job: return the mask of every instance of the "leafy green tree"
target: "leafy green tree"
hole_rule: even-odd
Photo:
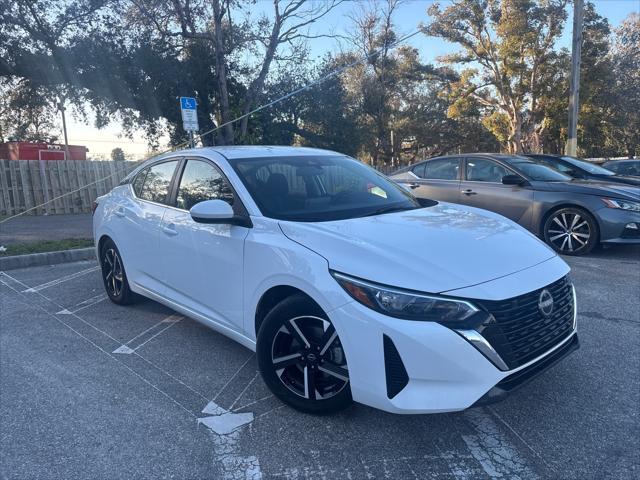
[[[28,80],[20,79],[5,78],[0,80],[0,138],[0,142],[13,141],[54,142],[58,139],[55,105],[45,89],[34,87]]]
[[[628,16],[615,31],[615,37],[610,61],[613,65],[614,79],[609,91],[615,95],[615,110],[609,129],[607,137],[607,142],[613,152],[620,152],[631,158],[640,155],[640,15],[633,13]]]
[[[111,156],[111,160],[116,161],[125,161],[126,159],[124,151],[119,147],[115,147],[117,148],[112,149],[110,156]]]
[[[610,46],[610,27],[608,21],[597,13],[593,3],[589,2],[585,4],[582,48],[581,57],[580,96],[580,108],[578,120],[578,137],[579,155],[586,157],[599,157],[606,156],[611,153],[607,147],[607,125],[610,121],[616,107],[613,101],[612,88],[615,83],[612,60],[609,54]]]
[[[539,100],[542,92],[550,88],[549,82],[554,75],[546,69],[558,55],[553,46],[561,34],[566,18],[566,0],[546,0],[538,2],[527,0],[454,0],[445,9],[435,4],[428,9],[432,20],[422,31],[427,35],[442,38],[463,47],[460,52],[446,56],[441,60],[451,65],[472,66],[460,76],[463,82],[459,87],[461,94],[458,101],[466,101],[466,97],[472,97],[492,115],[491,120],[484,123],[500,138],[506,136],[505,146],[511,152],[541,149],[541,133],[544,126],[543,117]],[[508,132],[503,131],[506,124]]]

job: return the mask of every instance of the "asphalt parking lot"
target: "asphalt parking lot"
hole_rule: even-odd
[[[106,300],[95,261],[0,272],[0,441],[2,477],[11,479],[54,478],[169,478],[188,479],[307,478],[346,479],[374,478],[513,479],[634,479],[640,476],[640,248],[609,249],[585,258],[568,258],[578,293],[581,349],[503,402],[458,413],[399,417],[357,404],[339,415],[318,417],[295,412],[272,397],[258,375],[254,354],[236,343],[148,299],[130,307],[119,307]]]

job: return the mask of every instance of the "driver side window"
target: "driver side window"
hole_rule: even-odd
[[[233,206],[234,200],[233,191],[220,172],[214,166],[207,162],[199,160],[188,160],[183,172],[178,189],[176,200],[176,207],[185,210],[189,210],[197,203],[207,200],[221,199]]]
[[[544,163],[552,168],[556,169],[562,173],[568,174],[570,175],[573,170],[571,167],[564,164],[558,161],[557,161],[550,159],[546,159],[542,161]]]
[[[502,177],[512,174],[509,170],[495,162],[489,159],[477,158],[468,158],[466,166],[466,180],[469,181],[485,182],[498,183],[502,183]]]

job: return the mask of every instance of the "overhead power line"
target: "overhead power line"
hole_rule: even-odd
[[[421,30],[417,29],[412,32],[387,45],[386,45],[375,51],[337,69],[317,79],[302,87],[296,89],[272,101],[262,105],[246,113],[205,132],[198,134],[201,139],[228,125],[233,124],[241,120],[267,108],[271,107],[300,93],[320,84],[331,78],[335,77],[347,70],[365,62],[381,53],[385,50],[393,50],[409,39],[418,34]],[[64,194],[51,199],[17,214],[8,217],[4,219],[0,220],[0,224],[2,224],[46,205],[50,203],[83,190],[95,184],[108,179],[121,173],[121,172],[115,172]],[[189,140],[138,161],[138,163],[145,161],[156,156],[183,148],[189,145]],[[134,166],[128,173],[137,167]]]

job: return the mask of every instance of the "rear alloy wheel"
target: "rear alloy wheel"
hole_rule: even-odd
[[[584,210],[576,208],[564,208],[555,212],[545,221],[544,232],[545,240],[553,249],[562,254],[569,255],[582,255],[590,253],[598,242],[598,228],[595,220],[591,214]]]
[[[106,291],[111,301],[117,304],[125,305],[133,303],[134,299],[134,293],[130,290],[125,271],[121,256],[115,244],[112,240],[108,239],[104,244],[101,250],[101,265],[103,281]]]
[[[299,410],[311,413],[326,413],[341,410],[351,403],[349,376],[345,354],[337,333],[333,325],[319,307],[302,295],[295,295],[280,302],[266,317],[260,329],[257,348],[258,363],[265,382],[276,396],[289,405]]]

